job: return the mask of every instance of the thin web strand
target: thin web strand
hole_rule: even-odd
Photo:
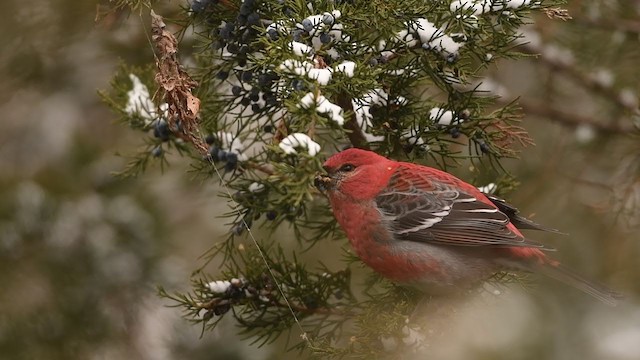
[[[234,200],[230,191],[227,185],[215,164],[211,158],[207,157],[209,163],[216,173],[225,191],[231,200],[232,204],[232,208],[237,214],[241,218],[242,224],[248,233],[252,241],[258,250],[259,253],[278,289],[292,315],[297,326],[301,332],[301,337],[311,346],[311,342],[303,328],[283,290],[275,275],[274,271],[269,264],[262,249],[244,218],[239,208],[239,204]]]
[[[290,303],[277,279],[273,270],[269,264],[263,251],[244,218],[239,208],[239,204],[234,200],[230,191],[220,172],[213,161],[212,157],[207,157],[209,164],[216,174],[225,191],[231,200],[232,204],[232,209],[235,210],[242,222],[242,224],[247,231],[252,241],[256,247],[275,284],[278,289],[294,319],[297,326],[301,332],[302,339],[306,341],[309,346],[313,346],[307,334],[304,330]],[[155,61],[159,60],[155,51],[151,38],[143,21],[141,13],[139,13],[139,18],[145,33],[145,35],[152,51]],[[202,128],[200,126],[200,134],[204,133]],[[201,134],[201,140],[205,140]]]

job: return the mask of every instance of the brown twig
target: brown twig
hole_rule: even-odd
[[[563,125],[574,127],[581,125],[588,125],[600,132],[610,134],[626,134],[639,130],[633,126],[631,122],[625,123],[604,123],[593,118],[574,113],[569,113],[554,107],[551,104],[527,100],[520,99],[519,104],[523,109],[525,113],[540,116],[557,122]]]
[[[635,114],[640,114],[640,110],[638,106],[624,101],[617,90],[611,86],[603,83],[590,76],[577,67],[573,62],[569,62],[550,56],[545,56],[543,47],[529,43],[522,46],[523,53],[533,55],[543,55],[539,57],[542,63],[554,69],[559,70],[565,75],[583,86],[587,89],[600,94],[621,108]]]
[[[274,171],[272,167],[271,167],[267,164],[263,164],[256,162],[251,161],[247,161],[243,163],[243,168],[248,169],[246,168],[251,169],[259,171],[267,175],[273,175]]]
[[[493,133],[493,140],[495,145],[501,149],[503,153],[514,156],[518,153],[514,148],[514,143],[518,143],[523,148],[528,146],[535,145],[535,143],[528,133],[523,127],[509,123],[503,119],[498,119],[490,124],[498,131]]]
[[[293,303],[289,303],[289,304],[293,310],[306,314],[317,315],[325,315],[348,316],[352,316],[354,313],[342,311],[338,311],[334,308],[328,307],[319,307],[311,308]],[[275,303],[276,306],[285,308],[289,308],[288,304]]]
[[[369,144],[364,135],[359,125],[358,125],[355,113],[352,103],[351,98],[345,94],[340,94],[342,95],[338,96],[337,103],[345,112],[350,112],[351,114],[350,118],[344,123],[344,127],[347,131],[347,136],[354,147],[364,149],[370,149]]]
[[[561,8],[557,7],[555,8],[549,8],[543,9],[543,11],[547,16],[548,18],[553,19],[559,19],[565,21],[572,19],[573,19],[568,10]]]
[[[594,19],[584,16],[586,17],[581,17],[574,20],[575,23],[582,26],[594,27],[610,31],[621,31],[632,35],[636,35],[640,34],[640,22],[631,20],[627,20],[616,18],[615,21],[610,21],[603,19]]]
[[[333,307],[315,307],[313,308],[301,305],[293,302],[283,303],[275,301],[272,301],[267,304],[280,308],[292,309],[297,312],[309,315],[323,315],[346,316],[350,316],[355,315],[351,312],[347,311],[338,311]],[[215,298],[211,300],[196,306],[200,309],[211,310],[219,306],[227,306],[242,305],[242,304],[226,298]]]

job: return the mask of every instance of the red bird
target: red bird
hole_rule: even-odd
[[[411,163],[392,161],[368,150],[348,149],[329,158],[323,165],[328,174],[316,177],[316,186],[327,194],[335,216],[360,259],[377,272],[396,283],[413,286],[431,293],[442,293],[471,286],[485,280],[500,270],[515,269],[541,273],[566,283],[591,295],[606,303],[615,304],[621,295],[601,285],[586,280],[546,255],[544,246],[525,238],[518,229],[550,230],[518,215],[516,209],[500,199],[487,196],[475,187],[443,171]]]

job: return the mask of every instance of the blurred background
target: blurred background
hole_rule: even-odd
[[[259,349],[236,336],[232,321],[205,335],[181,318],[179,311],[156,296],[156,287],[187,290],[191,273],[199,264],[198,257],[217,242],[223,240],[229,228],[218,216],[227,210],[214,185],[193,180],[187,172],[188,163],[170,155],[171,166],[163,173],[157,166],[138,179],[124,180],[112,176],[126,164],[126,154],[134,153],[142,142],[133,132],[114,123],[115,117],[99,99],[96,90],[105,89],[120,60],[141,65],[153,60],[144,29],[149,27],[146,16],[120,14],[95,22],[98,6],[90,1],[57,0],[7,1],[1,5],[6,15],[0,25],[3,49],[0,55],[0,269],[0,359],[281,359],[284,341]],[[434,359],[640,359],[640,236],[640,138],[632,123],[640,124],[637,111],[640,88],[640,2],[583,0],[567,5],[573,20],[551,20],[539,13],[535,24],[526,28],[523,51],[541,56],[503,62],[488,71],[483,87],[503,95],[506,102],[520,95],[526,115],[524,125],[538,145],[524,149],[521,160],[505,161],[505,167],[516,175],[522,185],[508,197],[526,215],[570,234],[569,238],[552,235],[544,240],[559,249],[557,257],[577,270],[628,295],[625,303],[611,309],[573,290],[546,280],[528,293],[515,287],[496,300],[472,299],[452,316],[438,344],[432,344]],[[320,245],[311,257],[326,260]],[[215,263],[207,269],[215,275]]]

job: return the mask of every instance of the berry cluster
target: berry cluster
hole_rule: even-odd
[[[241,218],[237,220],[231,229],[231,233],[237,236],[241,235],[247,227],[251,229],[253,222],[261,218],[262,214],[261,210],[268,206],[268,196],[257,196],[251,191],[238,191],[232,195],[232,199],[239,204],[245,209]],[[274,210],[267,210],[265,213],[266,220],[273,221],[278,217],[278,213]],[[291,221],[296,220],[287,216],[287,219]]]
[[[168,124],[166,120],[161,118],[156,120],[152,123],[153,133],[154,137],[164,143],[170,140],[172,134]],[[157,158],[162,156],[164,152],[161,144],[156,145],[151,151],[151,155]]]
[[[239,70],[235,72],[240,85],[232,85],[231,92],[233,96],[240,99],[239,103],[247,108],[249,105],[254,113],[258,113],[267,108],[273,108],[279,104],[276,94],[271,89],[273,83],[280,78],[275,73],[271,72],[262,73],[254,77],[254,72],[250,70]]]
[[[273,83],[279,79],[278,75],[270,71],[260,71],[247,61],[250,55],[261,50],[262,44],[257,40],[262,22],[259,8],[255,0],[245,0],[239,8],[235,19],[221,22],[223,23],[213,30],[211,34],[214,39],[212,46],[214,50],[220,50],[224,61],[223,68],[217,72],[216,78],[223,81],[232,76],[237,80],[231,88],[231,93],[234,98],[239,99],[239,104],[245,107],[250,107],[255,114],[261,112],[266,108],[271,108],[279,105],[278,97],[272,90]]]
[[[169,142],[172,139],[173,133],[167,121],[163,117],[159,117],[151,123],[154,138],[158,139],[160,142],[151,151],[151,155],[154,157],[160,157],[164,154],[163,147],[163,143]],[[176,123],[176,129],[173,130],[180,132],[183,131],[180,119]],[[174,141],[176,140],[181,141],[173,137]]]
[[[226,162],[224,167],[226,171],[232,171],[236,169],[238,165],[238,154],[234,152],[223,149],[218,145],[216,143],[216,138],[212,135],[208,135],[205,139],[206,143],[210,146],[208,151],[208,155],[205,160],[217,162]]]
[[[234,55],[235,59],[239,66],[245,66],[247,62],[247,54],[256,51],[252,47],[258,33],[257,27],[261,25],[261,18],[256,8],[255,0],[245,0],[240,7],[236,18],[232,21],[223,22],[218,28],[213,30],[212,35],[216,39],[212,45],[214,49],[226,49],[227,52]]]
[[[218,0],[194,0],[191,4],[191,10],[194,14],[198,14],[203,12],[204,11],[210,6],[217,4]]]
[[[171,135],[171,131],[167,122],[163,119],[158,119],[154,121],[153,126],[153,131],[154,137],[159,139],[163,142],[165,142],[169,140]]]
[[[265,285],[257,287],[250,284],[245,280],[234,278],[229,281],[216,281],[212,282],[207,286],[215,296],[207,305],[207,311],[203,317],[206,321],[214,316],[221,316],[228,312],[232,306],[253,302],[258,306],[267,306],[274,301],[273,287],[269,277],[265,275],[263,281]]]

